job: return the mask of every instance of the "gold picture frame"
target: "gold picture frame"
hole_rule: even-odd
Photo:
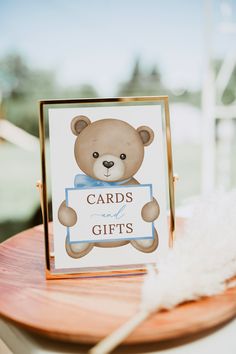
[[[46,110],[50,107],[58,107],[82,105],[87,105],[91,106],[100,105],[111,105],[152,104],[160,104],[163,112],[165,135],[167,171],[168,175],[168,184],[169,206],[170,213],[169,220],[169,247],[173,247],[175,224],[175,190],[174,186],[175,182],[173,171],[172,148],[171,139],[170,118],[168,96],[144,96],[142,97],[128,97],[106,98],[72,99],[63,99],[43,100],[39,101],[39,123],[40,143],[41,165],[41,170],[42,180],[37,183],[40,193],[41,205],[44,228],[45,254],[45,265],[46,279],[68,278],[77,277],[105,276],[114,275],[143,273],[146,271],[144,266],[138,267],[134,269],[117,269],[109,270],[104,267],[100,270],[95,271],[77,272],[71,272],[65,271],[56,272],[54,268],[54,253],[52,248],[51,235],[49,231],[49,208],[47,179],[46,154],[46,131],[45,122]]]

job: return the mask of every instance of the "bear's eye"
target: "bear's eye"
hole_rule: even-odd
[[[94,158],[98,158],[99,157],[99,153],[98,152],[94,152],[93,155]]]
[[[121,161],[122,160],[126,159],[126,156],[123,152],[120,156]]]

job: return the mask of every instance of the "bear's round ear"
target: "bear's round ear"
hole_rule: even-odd
[[[74,135],[78,136],[82,131],[84,129],[89,125],[91,124],[91,122],[89,118],[85,116],[81,115],[74,117],[72,121],[71,122],[71,129]]]
[[[154,138],[154,133],[152,129],[146,126],[142,126],[138,128],[137,127],[137,131],[141,139],[144,146],[147,146],[151,144]]]

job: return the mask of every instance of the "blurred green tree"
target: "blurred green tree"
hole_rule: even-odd
[[[162,95],[167,94],[168,90],[162,84],[160,72],[155,65],[150,71],[146,73],[141,67],[139,58],[137,58],[134,63],[134,66],[130,78],[125,82],[121,84],[117,94],[120,96],[124,96],[147,95]]]
[[[25,59],[20,54],[10,54],[0,59],[0,93],[2,97],[4,114],[5,118],[25,130],[34,135],[38,136],[38,110],[37,101],[41,99],[66,98],[94,97],[98,96],[96,90],[89,84],[85,84],[74,87],[63,88],[58,85],[56,81],[56,77],[54,71],[35,69],[30,68]]]
[[[10,54],[0,59],[0,90],[2,91],[3,107],[5,114],[5,116],[8,120],[32,134],[38,135],[37,106],[37,100],[43,97],[44,98],[55,95],[55,78],[53,72],[41,70],[32,70],[26,63],[23,57],[18,54]]]
[[[134,63],[130,78],[126,82],[122,82],[118,90],[118,96],[128,96],[151,95],[168,95],[171,102],[186,102],[200,107],[200,91],[191,92],[186,89],[182,89],[173,91],[164,85],[162,78],[161,73],[157,65],[155,65],[147,70],[145,70],[141,67],[139,58],[137,58]]]
[[[26,83],[29,75],[29,71],[27,67],[24,63],[22,58],[18,55],[10,54],[3,58],[0,62],[0,80],[1,88],[3,92],[3,96],[7,96],[17,98],[23,95],[26,91],[25,83]]]

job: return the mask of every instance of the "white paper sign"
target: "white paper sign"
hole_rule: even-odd
[[[77,216],[77,223],[72,227],[68,227],[68,234],[71,243],[76,242],[105,242],[110,241],[112,242],[124,240],[143,239],[151,239],[155,236],[153,234],[154,228],[153,223],[145,222],[141,215],[142,208],[147,203],[152,200],[152,186],[148,184],[146,185],[136,185],[94,188],[85,188],[81,189],[71,188],[66,188],[66,205],[73,208],[76,212]]]
[[[69,273],[92,270],[105,267],[111,269],[118,267],[122,268],[128,266],[140,269],[140,265],[154,263],[156,262],[160,254],[164,254],[168,249],[168,242],[169,234],[167,212],[167,202],[168,198],[166,184],[165,166],[166,160],[165,135],[163,131],[162,104],[154,105],[114,105],[107,106],[100,106],[62,105],[50,107],[48,111],[50,146],[49,154],[51,181],[50,185],[52,193],[53,223],[53,235],[55,258],[55,269],[62,273],[67,269]],[[88,117],[92,124],[107,118],[117,119],[129,123],[136,131],[139,127],[148,126],[154,133],[154,141],[149,145],[144,147],[144,154],[141,166],[132,176],[139,184],[129,186],[125,185],[104,187],[97,186],[95,190],[90,184],[84,185],[87,189],[74,189],[75,176],[82,174],[91,175],[80,168],[75,158],[74,150],[77,138],[71,130],[71,123],[74,118],[81,115]],[[86,197],[89,191],[99,193],[130,192],[132,188],[135,203],[101,203],[92,205],[87,205]],[[61,223],[58,217],[58,212],[65,199],[65,189],[67,194],[67,205],[72,207],[77,212],[77,223],[72,227],[68,227]],[[153,195],[160,207],[160,213],[153,223],[144,222],[141,215],[142,207],[151,200]],[[133,232],[126,226],[109,227],[109,235],[104,225],[100,235],[99,227],[95,227],[96,236],[91,232],[93,225],[126,224],[132,223]],[[140,250],[130,242],[123,246],[115,247],[115,240],[131,239],[133,237],[139,239]],[[154,229],[154,242],[157,234],[159,242],[157,247],[151,251],[145,252],[145,246],[149,247],[153,239],[141,240],[146,237],[152,237]],[[91,214],[116,214],[124,204],[125,208],[120,211],[117,220],[111,216],[104,217],[96,215],[90,218]],[[81,256],[85,247],[86,242],[90,242],[91,250]],[[110,247],[102,247],[102,241],[110,243]],[[100,150],[96,148],[87,155],[92,158],[92,153]],[[110,147],[116,146],[116,142],[112,141]],[[125,214],[122,219],[118,219],[121,214]],[[127,153],[122,148],[120,153]],[[97,247],[96,242],[101,244]],[[95,138],[99,138],[98,133]]]

